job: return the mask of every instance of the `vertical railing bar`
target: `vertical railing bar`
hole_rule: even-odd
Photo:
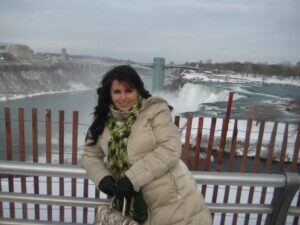
[[[209,171],[211,160],[212,153],[213,147],[214,138],[216,123],[216,118],[211,118],[211,127],[210,131],[208,144],[207,149],[207,154],[204,165],[204,171]],[[206,190],[207,186],[206,185],[202,185],[201,193],[205,198]]]
[[[271,169],[272,164],[274,149],[275,143],[277,131],[278,124],[279,123],[275,122],[273,128],[271,136],[270,145],[270,146],[267,157],[266,166],[266,170],[264,171],[269,172]]]
[[[279,169],[280,173],[283,173],[285,170],[285,159],[287,147],[288,139],[288,135],[289,125],[287,122],[285,125],[285,129],[283,139],[281,150],[279,165]]]
[[[18,118],[19,126],[19,160],[21,161],[25,161],[25,139],[24,122],[24,108],[19,108],[18,110],[18,114],[19,120]]]
[[[72,131],[72,163],[73,165],[77,165],[78,161],[77,157],[78,141],[78,111],[73,111]],[[75,197],[77,188],[76,187],[76,178],[72,178],[72,197]],[[76,223],[77,218],[76,211],[76,207],[72,207],[72,223]]]
[[[293,157],[292,162],[290,167],[290,171],[292,172],[296,172],[297,170],[297,161],[299,157],[300,140],[300,124],[298,125],[297,134],[296,141],[295,141]],[[293,225],[298,225],[299,223],[299,216],[294,216]],[[297,207],[300,207],[300,192],[298,192],[298,196]]]
[[[188,167],[189,166],[189,162],[190,148],[190,139],[191,135],[192,123],[193,117],[188,117],[187,120],[186,133],[185,137],[185,141],[184,148],[182,154],[182,159],[185,163]]]
[[[37,163],[38,161],[38,122],[37,124],[38,119],[37,114],[37,110],[36,108],[32,108],[32,148],[33,162]],[[39,178],[38,176],[34,176],[34,194],[39,194]],[[40,209],[39,204],[35,204],[34,206],[35,210],[35,220],[39,220],[40,218]]]
[[[232,172],[233,168],[236,151],[237,138],[238,130],[238,122],[236,118],[234,121],[234,125],[231,144],[230,157],[227,166],[227,170],[228,172]],[[228,203],[229,196],[230,186],[226,186],[225,189],[223,201],[224,204]],[[222,213],[221,218],[220,225],[224,225],[225,224],[226,214],[227,213]]]
[[[64,112],[65,111],[61,110],[59,112],[59,164],[64,164],[64,124],[65,120],[64,116]],[[63,177],[59,177],[59,194],[60,196],[64,196],[64,179]],[[64,206],[60,206],[60,222],[64,222]]]
[[[229,122],[230,118],[231,110],[233,99],[233,92],[230,92],[228,101],[227,106],[226,116],[223,120],[222,127],[221,135],[218,152],[217,157],[216,167],[216,171],[221,171],[223,159],[224,152],[226,143],[228,127]],[[218,185],[214,185],[213,192],[212,203],[216,203],[217,199],[218,191]]]
[[[278,123],[276,122],[275,122],[272,130],[268,153],[265,167],[265,171],[267,174],[270,170],[272,165],[272,161],[274,149],[275,142],[277,130]],[[266,196],[267,188],[268,187],[262,187],[260,202],[260,204],[264,204]],[[261,224],[262,218],[262,214],[258,214],[257,219],[257,225]]]
[[[254,164],[252,171],[255,172],[258,170],[258,169],[260,158],[261,149],[263,140],[264,131],[265,125],[265,121],[261,121],[260,124],[259,133],[256,149],[256,153],[255,157]]]
[[[226,143],[228,128],[229,121],[230,117],[232,102],[233,97],[233,93],[231,92],[229,96],[228,104],[227,109],[226,117],[223,119],[221,135],[218,152],[217,156],[216,171],[221,171],[223,159],[224,152]],[[218,191],[218,185],[214,185],[212,201],[212,203],[216,203]]]
[[[95,186],[95,198],[98,199],[100,198],[100,192],[96,185]],[[95,211],[95,217],[97,213],[97,212],[96,208]]]
[[[254,165],[251,172],[256,173],[258,170],[260,158],[261,149],[263,140],[264,130],[265,125],[265,121],[261,121],[260,124],[258,137],[258,141],[257,142],[254,163]],[[248,200],[248,204],[251,204],[253,200],[254,193],[255,187],[251,186],[249,192]],[[248,225],[249,223],[250,218],[250,214],[246,214],[245,217],[245,221],[244,225]]]
[[[46,124],[46,163],[51,163],[52,159],[51,152],[51,140],[52,136],[51,133],[51,110],[49,109],[46,110],[46,115],[45,120]],[[48,196],[52,195],[52,181],[51,177],[47,177],[47,194]],[[48,221],[52,221],[52,206],[48,204],[47,209],[48,217]]]
[[[89,180],[88,179],[84,179],[84,188],[83,193],[84,191],[83,195],[84,193],[83,197],[87,198],[88,196],[88,184]],[[88,217],[88,209],[89,208],[85,207],[83,209],[83,223],[87,223]]]
[[[225,117],[224,119],[223,117],[222,128],[221,135],[218,152],[217,157],[216,167],[216,171],[220,171],[222,166],[222,163],[224,152],[226,141],[227,132],[229,120],[227,122]],[[218,191],[218,185],[213,185],[213,190],[212,203],[216,203]]]
[[[5,121],[6,137],[6,156],[7,160],[11,161],[12,159],[12,148],[11,131],[11,121],[10,112],[10,108],[6,107],[5,108]]]
[[[247,124],[247,129],[246,134],[244,147],[243,151],[242,162],[240,168],[240,172],[244,172],[246,171],[246,167],[248,156],[248,152],[250,141],[251,132],[252,126],[252,119],[248,119]]]
[[[98,189],[98,185],[95,185],[95,198],[98,199],[100,198],[100,190]],[[175,116],[175,124],[178,128],[179,126],[179,121],[180,117],[179,116]],[[97,212],[97,208],[95,208],[94,214],[96,217]]]
[[[290,171],[295,172],[297,169],[297,162],[299,155],[300,139],[300,125],[299,123],[298,128],[297,135],[294,147],[294,150],[293,157],[290,169]]]
[[[199,117],[198,122],[197,135],[195,147],[194,161],[193,166],[193,170],[197,171],[198,170],[200,169],[200,157],[199,157],[201,145],[202,138],[203,122],[203,117]]]
[[[217,159],[217,163],[216,167],[217,171],[220,171],[222,166],[223,157],[226,143],[227,134],[229,121],[230,119],[231,110],[233,98],[233,92],[230,92],[227,107],[226,116],[223,120],[222,126],[221,137],[218,152]]]
[[[18,109],[19,125],[19,159],[20,161],[24,161],[26,160],[25,151],[25,139],[24,120],[24,108],[20,108]],[[22,193],[26,193],[26,176],[21,176],[21,189]],[[28,218],[27,209],[27,204],[23,202],[22,207],[23,219],[27,219]]]
[[[180,116],[176,115],[178,116],[175,116],[175,121],[174,122],[177,127],[179,127],[180,121]]]
[[[12,161],[13,157],[12,152],[12,136],[11,123],[11,119],[10,108],[6,107],[5,108],[5,120],[6,138],[6,158],[8,161]],[[10,202],[10,218],[14,219],[15,217],[15,206],[13,202]],[[9,187],[9,192],[14,192],[14,190],[13,177],[11,176],[8,177]]]
[[[240,167],[240,172],[245,172],[246,170],[247,159],[249,146],[251,133],[252,125],[252,119],[248,119],[247,122],[246,134],[245,139],[244,147],[243,151],[242,160]],[[237,190],[236,199],[236,204],[239,204],[241,199],[242,186],[238,186]],[[237,224],[237,218],[238,214],[236,213],[235,212],[233,216],[233,220],[232,224],[235,225]]]

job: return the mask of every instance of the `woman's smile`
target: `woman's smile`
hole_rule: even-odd
[[[117,81],[119,80],[115,80],[112,82],[111,89],[111,98],[114,106],[121,112],[125,112],[130,111],[136,102],[137,102],[139,94],[137,90],[128,86],[127,87],[124,83]]]

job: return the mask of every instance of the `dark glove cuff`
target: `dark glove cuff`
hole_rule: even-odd
[[[110,181],[112,177],[109,175],[108,175],[104,177],[103,176],[102,181],[101,179],[98,185],[98,188],[101,190],[105,185],[106,183],[110,182]]]
[[[112,176],[108,175],[106,176],[99,182],[98,187],[100,190],[107,194],[111,195],[115,192],[116,188],[115,184],[116,182],[114,178]]]
[[[126,175],[124,178],[124,179],[129,188],[129,190],[130,188],[132,192],[134,192],[134,188],[132,182],[130,180]]]

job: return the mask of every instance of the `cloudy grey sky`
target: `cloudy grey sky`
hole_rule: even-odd
[[[151,62],[154,56],[165,57],[167,62],[174,61],[178,63],[211,59],[215,62],[238,61],[246,61],[276,63],[287,61],[294,63],[300,60],[300,0],[294,0],[139,0],[20,0],[0,0],[0,42],[19,43],[27,44],[36,52],[60,52],[61,47],[66,47],[69,54],[85,54],[135,60],[139,62]]]

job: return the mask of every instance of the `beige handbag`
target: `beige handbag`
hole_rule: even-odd
[[[126,205],[127,203],[126,198],[124,198],[122,212],[118,211],[115,207],[114,198],[112,198],[110,203],[102,205],[98,207],[97,212],[95,219],[94,225],[138,225],[140,224],[127,216],[125,216]]]

